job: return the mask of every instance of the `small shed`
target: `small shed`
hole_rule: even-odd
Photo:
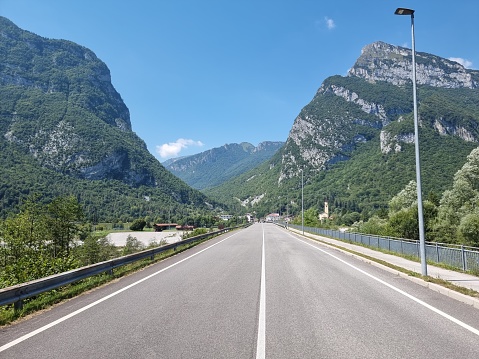
[[[158,224],[154,224],[153,227],[155,232],[160,232],[164,230],[166,230],[173,229],[177,227],[177,223],[162,223]]]

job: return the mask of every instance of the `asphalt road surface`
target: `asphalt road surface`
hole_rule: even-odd
[[[0,358],[259,358],[479,358],[479,311],[400,277],[391,274],[339,251],[300,237],[272,224],[254,224],[248,228],[228,233],[122,279],[15,324],[0,329]]]

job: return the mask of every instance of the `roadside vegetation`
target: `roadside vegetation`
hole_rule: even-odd
[[[442,197],[430,192],[423,200],[423,208],[424,222],[426,241],[472,246],[479,247],[479,148],[475,148],[467,157],[466,163],[455,173],[452,186],[443,192]],[[417,200],[417,189],[415,181],[411,181],[389,201],[387,208],[379,210],[366,220],[363,213],[355,211],[342,211],[340,207],[333,207],[330,218],[322,222],[318,218],[320,206],[311,207],[304,211],[304,225],[313,227],[332,228],[346,227],[353,231],[368,234],[419,240]],[[301,216],[296,216],[293,223],[301,224]]]
[[[133,235],[128,234],[125,245],[120,247],[114,245],[107,237],[113,227],[123,232],[126,228],[138,231],[151,230],[152,224],[150,217],[133,220],[129,223],[103,223],[94,226],[86,221],[82,208],[74,196],[56,198],[45,205],[39,196],[32,196],[25,202],[18,213],[12,214],[5,220],[0,222],[0,289],[115,258],[166,244],[166,239],[146,245]],[[180,245],[176,248],[157,254],[154,259],[143,260],[114,269],[114,273],[97,275],[49,292],[24,300],[24,306],[19,310],[14,310],[13,305],[0,306],[0,325],[8,323],[34,311],[42,309],[108,282],[191,247],[202,241],[198,241],[187,245]],[[210,217],[206,218],[201,216],[195,219],[187,218],[189,222],[208,224],[210,228],[197,228],[191,231],[183,231],[183,238],[189,238],[221,228],[243,224],[243,219],[236,217],[226,222]]]
[[[72,284],[53,290],[43,293],[31,298],[25,299],[21,310],[15,310],[13,305],[0,306],[0,326],[8,324],[18,319],[26,316],[40,310],[46,309],[56,304],[79,295],[80,294],[96,288],[146,267],[171,256],[179,253],[201,243],[205,240],[201,240],[188,244],[179,245],[176,249],[170,249],[156,255],[154,259],[145,259],[116,268],[112,273],[105,273],[90,277]]]

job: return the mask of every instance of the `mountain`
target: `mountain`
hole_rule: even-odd
[[[0,180],[0,214],[2,218],[25,197],[33,193],[39,193],[47,197],[74,194],[98,219],[117,218],[122,213],[136,216],[154,212],[156,208],[190,205],[195,208],[207,208],[207,200],[204,195],[188,186],[165,169],[148,151],[144,142],[132,131],[129,110],[112,84],[109,68],[90,50],[71,41],[47,39],[21,29],[4,17],[0,17],[0,155],[0,165],[2,173]]]
[[[192,187],[201,190],[214,187],[220,185],[226,181],[252,169],[261,163],[271,158],[284,144],[284,142],[278,142],[266,141],[261,143],[256,147],[249,143],[244,142],[239,144],[235,143],[216,148],[194,155],[170,160],[163,165],[175,175]]]
[[[412,50],[379,42],[364,47],[360,56],[346,76],[331,76],[324,81],[310,103],[303,108],[295,119],[284,147],[265,164],[213,190],[204,193],[232,204],[240,205],[248,211],[255,210],[259,213],[278,212],[299,212],[301,203],[301,175],[304,182],[304,206],[321,209],[325,200],[329,201],[332,210],[341,213],[357,211],[367,215],[386,207],[389,200],[415,178],[414,135],[411,71],[412,67]],[[466,157],[479,141],[479,71],[467,69],[455,62],[433,55],[419,52],[416,56],[420,129],[420,145],[424,193],[438,195],[451,185],[454,173],[465,163]]]

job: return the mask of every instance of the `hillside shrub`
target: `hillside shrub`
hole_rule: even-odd
[[[130,230],[135,231],[143,231],[143,230],[146,225],[146,221],[143,219],[137,219],[129,226]]]

